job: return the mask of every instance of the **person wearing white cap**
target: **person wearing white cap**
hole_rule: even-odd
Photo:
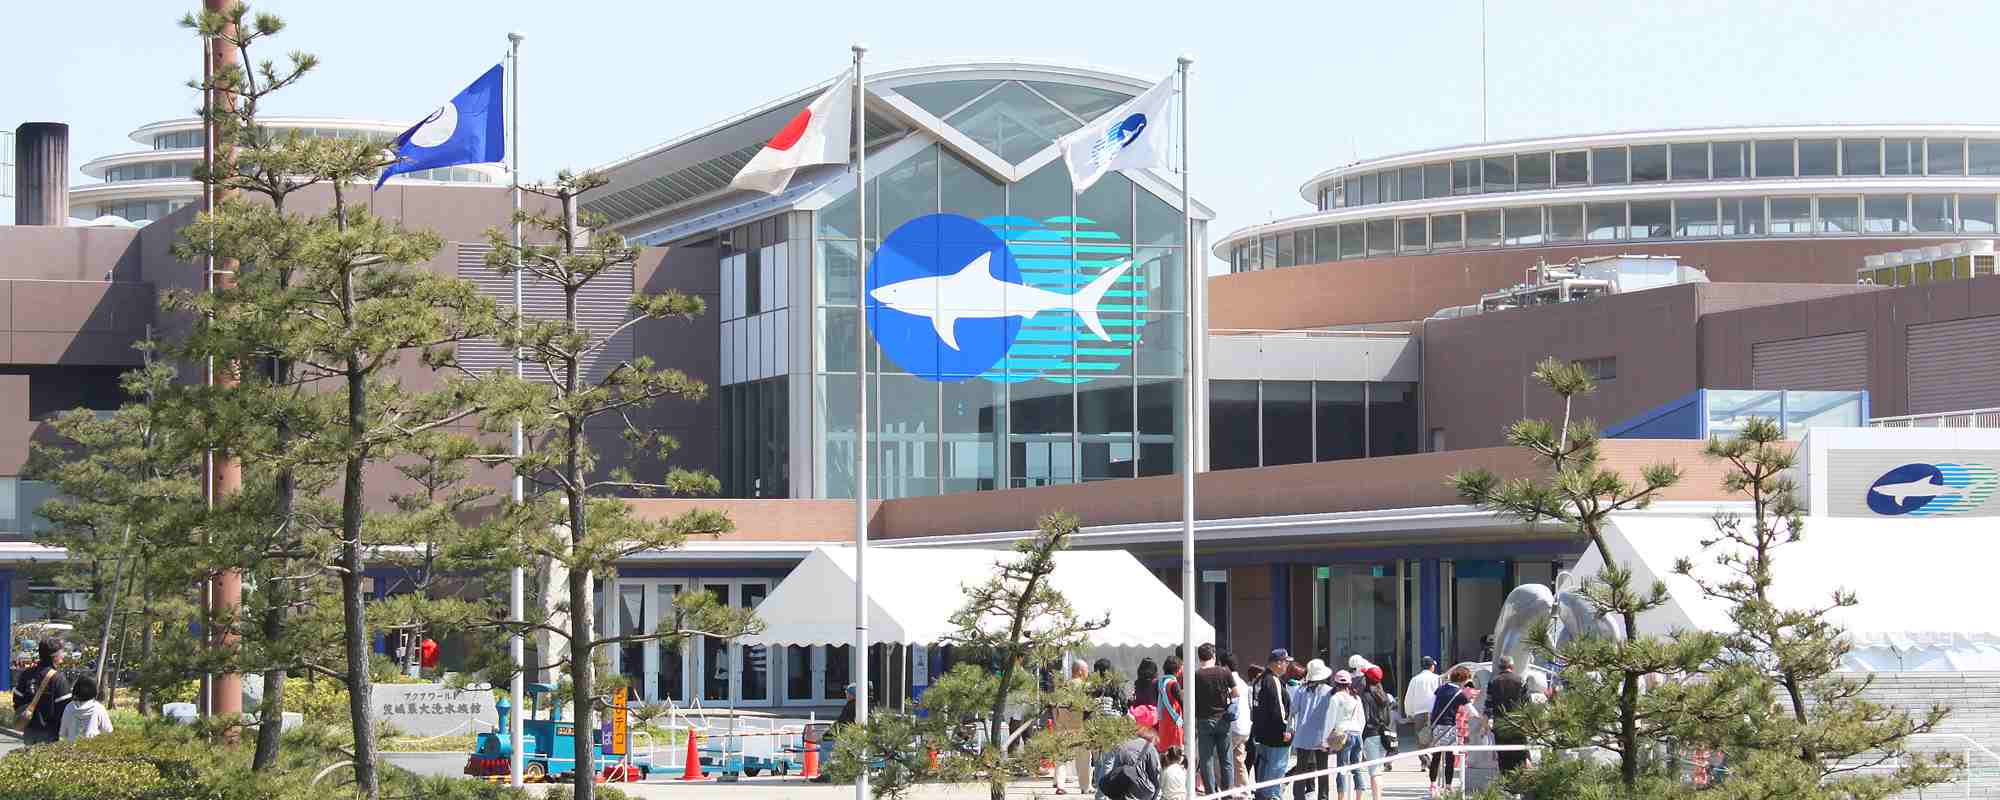
[[[1338,747],[1331,748],[1336,766],[1344,766],[1361,762],[1361,742],[1365,724],[1365,714],[1362,702],[1355,689],[1362,682],[1344,669],[1333,676],[1335,690],[1331,703],[1330,741]],[[1368,776],[1361,770],[1336,774],[1334,798],[1346,798],[1348,785],[1352,783],[1354,800],[1359,800],[1369,783]]]
[[[1295,774],[1308,774],[1326,769],[1329,765],[1329,755],[1334,748],[1329,740],[1334,735],[1332,704],[1335,693],[1327,681],[1334,676],[1332,671],[1320,658],[1307,662],[1304,682],[1292,690],[1293,726],[1292,748],[1297,757]],[[1330,782],[1325,774],[1313,779],[1302,779],[1292,784],[1294,800],[1303,800],[1309,787],[1317,785],[1317,798],[1327,799]]]

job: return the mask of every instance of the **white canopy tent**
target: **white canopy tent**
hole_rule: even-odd
[[[1108,618],[1108,626],[1092,634],[1091,655],[1110,657],[1127,675],[1143,651],[1176,648],[1182,643],[1181,598],[1125,550],[1061,551],[1050,581],[1082,618]],[[963,604],[965,587],[989,580],[997,565],[1017,557],[1011,550],[899,548],[871,548],[869,552],[870,641],[914,645],[938,643],[955,630],[948,617]],[[820,547],[808,554],[756,609],[767,627],[761,634],[741,639],[747,645],[841,645],[853,642],[855,551],[850,547]],[[1214,641],[1214,629],[1207,621],[1196,618],[1197,640]]]
[[[1933,518],[1923,519],[1808,517],[1801,540],[1775,550],[1774,600],[1781,608],[1825,607],[1836,588],[1855,592],[1860,604],[1835,612],[1833,619],[1847,630],[1854,648],[1843,661],[1847,670],[1874,672],[2000,670],[2000,619],[1976,599],[1978,589],[1993,585],[2000,548],[1992,518]],[[1725,576],[1713,558],[1725,544],[1703,551],[1700,540],[1717,537],[1712,520],[1704,515],[1615,514],[1605,536],[1613,558],[1631,568],[1640,587],[1664,580],[1672,596],[1668,605],[1640,617],[1641,633],[1662,635],[1676,629],[1731,631],[1727,603],[1704,596],[1693,580],[1674,574],[1673,565],[1683,557],[1693,560],[1697,574],[1714,581]],[[1576,565],[1578,576],[1595,575],[1605,563],[1593,546]]]

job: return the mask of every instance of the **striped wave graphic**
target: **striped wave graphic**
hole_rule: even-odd
[[[1983,464],[1934,463],[1941,475],[1943,485],[1961,490],[1962,494],[1935,496],[1918,508],[1907,512],[1909,516],[1941,516],[1967,513],[1981,508],[2000,486],[2000,471]]]
[[[1059,383],[1088,383],[1101,376],[1122,372],[1134,353],[1146,320],[1136,312],[1148,310],[1148,293],[1137,265],[1118,279],[1099,306],[1100,320],[1111,341],[1104,341],[1083,327],[1074,313],[1043,313],[1025,321],[1012,347],[999,363],[980,376],[989,381],[1010,383],[1043,380]],[[1131,244],[1087,217],[1063,215],[1037,219],[1017,216],[993,216],[980,219],[1007,243],[1024,284],[1063,294],[1072,294],[1101,274],[1134,257]]]

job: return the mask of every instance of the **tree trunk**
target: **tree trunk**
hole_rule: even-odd
[[[567,576],[571,612],[569,643],[573,691],[574,745],[576,760],[573,795],[574,800],[592,800],[594,796],[596,766],[593,742],[592,701],[595,691],[592,652],[594,624],[592,599],[591,572],[572,568]],[[584,499],[579,493],[571,492],[568,513],[573,545],[580,545],[584,535]],[[576,436],[581,425],[572,423],[570,432]],[[576,474],[575,455],[571,455],[572,475]]]
[[[343,620],[343,633],[350,712],[353,721],[355,770],[358,794],[367,800],[377,800],[379,789],[376,772],[376,745],[371,715],[370,644],[366,624],[363,588],[364,558],[361,539],[363,516],[363,483],[364,452],[350,452],[347,456],[343,483],[342,536],[340,555]],[[358,358],[350,358],[347,363],[348,423],[351,434],[358,440],[366,423],[366,380]]]
[[[263,771],[275,765],[280,748],[282,728],[285,686],[288,674],[286,668],[278,667],[264,671],[263,701],[259,710],[259,728],[252,766],[252,771]],[[274,595],[279,591],[276,581],[266,583],[264,591],[273,592],[263,616],[262,632],[267,642],[276,641],[284,635],[283,597]]]
[[[1012,677],[1017,667],[1017,654],[1025,623],[1026,604],[1033,596],[1041,575],[1034,575],[1029,578],[1023,591],[1014,598],[1010,625],[1009,646],[1000,669],[998,685],[992,711],[992,725],[991,736],[995,750],[993,764],[1004,765],[1007,758],[1006,749],[1010,738],[1005,711],[1011,687]],[[989,779],[989,800],[1005,800],[1006,786],[1006,769],[996,767],[996,771]]]
[[[139,663],[149,663],[153,655],[154,635],[154,625],[152,601],[152,591],[149,586],[142,598],[141,621],[141,638]],[[149,685],[142,682],[139,689],[138,710],[142,717],[150,713],[152,705],[152,691]]]

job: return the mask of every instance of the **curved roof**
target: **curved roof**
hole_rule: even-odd
[[[399,122],[332,117],[302,116],[261,116],[259,121],[269,128],[327,128],[399,134],[410,127],[413,121]],[[203,123],[199,117],[186,117],[152,122],[130,132],[129,138],[139,144],[150,147],[156,134],[200,130]]]
[[[1869,124],[1823,124],[1771,126],[1719,126],[1639,130],[1507,140],[1412,151],[1363,160],[1322,171],[1300,185],[1300,196],[1310,203],[1318,203],[1318,187],[1331,178],[1423,163],[1541,150],[1569,150],[1616,145],[1649,144],[1699,140],[1779,138],[1933,136],[2000,136],[2000,125],[1931,123],[1901,124],[1873,123]]]

